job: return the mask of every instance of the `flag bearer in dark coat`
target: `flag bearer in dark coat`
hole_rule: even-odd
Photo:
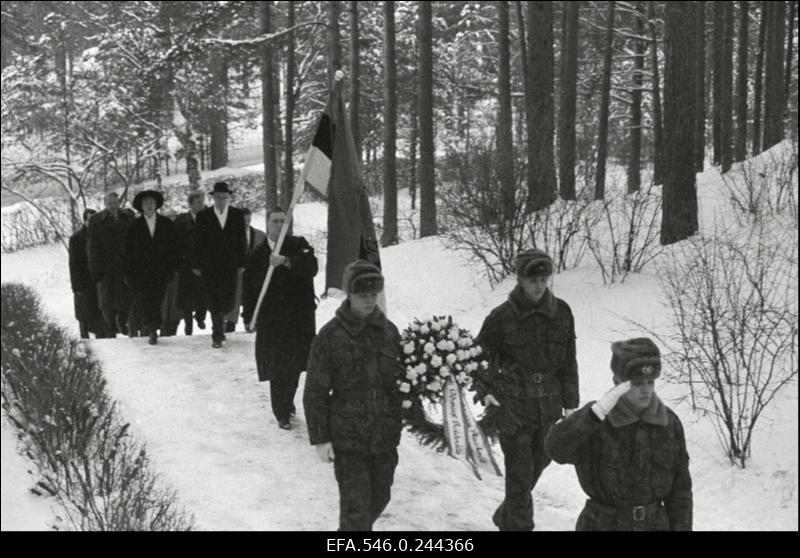
[[[359,260],[346,266],[343,276],[343,290],[349,295],[337,311],[336,316],[322,328],[312,344],[305,385],[304,404],[310,440],[322,462],[333,462],[340,495],[340,530],[369,531],[390,500],[394,473],[398,460],[397,448],[402,431],[401,400],[396,383],[398,368],[402,368],[398,360],[400,336],[396,326],[388,320],[377,305],[378,294],[383,291],[383,277],[376,266],[364,260]]]
[[[246,248],[244,218],[240,210],[230,205],[232,192],[226,182],[216,182],[213,188],[214,205],[200,212],[197,216],[194,251],[192,265],[194,274],[203,279],[212,320],[212,348],[221,348],[225,339],[224,326],[224,315],[233,308],[238,274],[244,270],[246,261]]]
[[[69,264],[71,285],[74,297],[74,305],[75,317],[79,324],[81,338],[89,338],[89,333],[93,332],[99,338],[103,338],[105,329],[102,316],[98,306],[96,287],[89,270],[87,249],[88,235],[88,225],[90,218],[98,212],[91,209],[86,209],[83,214],[83,226],[69,238]]]
[[[157,213],[157,209],[163,207],[164,197],[159,191],[147,190],[136,195],[132,206],[142,213],[129,227],[126,240],[125,263],[125,279],[133,292],[136,311],[144,331],[149,337],[149,344],[157,344],[158,330],[162,324],[161,308],[166,292],[167,286],[174,278],[178,265],[177,238],[173,222],[168,218]]]
[[[268,232],[267,241],[258,246],[250,255],[244,276],[244,322],[249,327],[261,289],[270,265],[276,266],[259,312],[256,329],[255,352],[259,381],[270,381],[270,388],[272,409],[281,429],[291,429],[290,417],[295,413],[294,397],[297,389],[300,373],[305,369],[311,343],[316,332],[315,317],[316,305],[313,280],[318,271],[318,264],[313,249],[303,237],[286,236],[279,255],[272,253],[287,215],[282,208],[274,208],[268,212]]]
[[[596,402],[591,402],[554,426],[545,440],[545,448],[555,462],[574,464],[581,487],[589,497],[577,521],[576,530],[612,531],[623,530],[660,530],[684,531],[692,529],[693,498],[688,456],[682,425],[676,414],[662,403],[654,390],[655,379],[661,374],[660,353],[655,344],[647,337],[612,343],[612,364],[614,387]]]
[[[115,337],[116,333],[129,334],[128,323],[131,306],[131,293],[124,281],[123,272],[125,241],[128,227],[136,216],[129,210],[120,210],[119,196],[114,192],[108,192],[104,199],[105,209],[90,219],[88,230],[88,262],[92,278],[97,285],[98,304],[103,316],[108,337]]]
[[[241,208],[245,221],[245,228],[247,251],[248,257],[266,240],[267,236],[264,232],[251,226],[252,212],[248,207]],[[236,331],[236,325],[239,319],[239,314],[244,302],[243,284],[244,278],[243,272],[237,279],[237,286],[234,307],[229,313],[225,315],[225,332],[230,333]],[[272,242],[273,244],[277,239],[278,232]],[[281,214],[283,209],[277,208]],[[303,366],[306,363],[304,359]]]
[[[184,322],[184,333],[191,336],[193,332],[193,319],[201,330],[205,329],[205,320],[207,312],[207,303],[205,289],[202,278],[195,275],[192,271],[192,261],[196,237],[196,224],[197,216],[205,207],[205,193],[200,191],[192,191],[188,196],[189,211],[176,217],[175,224],[178,241],[179,261],[177,306],[181,309]]]
[[[550,461],[544,450],[544,438],[548,430],[564,413],[569,414],[578,406],[579,396],[574,321],[570,307],[562,300],[555,297],[547,286],[553,269],[551,257],[539,249],[530,249],[519,254],[515,261],[518,283],[506,301],[491,312],[484,322],[477,341],[486,350],[492,365],[475,378],[476,401],[480,400],[495,417],[506,469],[505,498],[493,515],[493,521],[500,530],[530,530],[534,529],[532,492],[541,474]]]

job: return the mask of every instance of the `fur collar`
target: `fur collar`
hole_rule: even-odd
[[[345,300],[336,311],[336,318],[345,329],[351,336],[355,336],[361,333],[364,328],[368,325],[381,329],[385,328],[386,322],[386,318],[381,309],[376,306],[375,310],[365,319],[359,318],[351,309],[349,300]]]
[[[508,300],[515,314],[520,318],[524,318],[537,313],[541,314],[550,319],[554,319],[557,314],[557,310],[556,299],[548,287],[538,303],[533,303],[525,294],[521,286],[517,285],[509,295]]]
[[[655,392],[648,407],[640,416],[637,412],[623,396],[607,416],[608,420],[613,427],[617,428],[629,425],[641,421],[658,426],[666,426],[668,422],[666,407]]]

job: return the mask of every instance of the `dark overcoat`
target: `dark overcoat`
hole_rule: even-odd
[[[97,293],[94,282],[89,271],[87,245],[88,241],[88,229],[85,225],[69,238],[69,264],[71,287],[74,294],[74,304],[75,320],[92,323],[99,318],[99,309],[97,299]]]
[[[202,277],[197,277],[192,271],[192,261],[196,238],[196,223],[190,211],[176,216],[175,223],[178,246],[179,261],[177,295],[177,307],[184,312],[205,312],[207,306],[205,290]]]
[[[322,328],[313,341],[308,363],[304,394],[304,408],[307,421],[310,443],[314,445],[331,442],[335,452],[349,452],[362,455],[376,455],[394,450],[399,443],[402,429],[402,399],[395,380],[403,369],[398,359],[400,348],[400,335],[395,325],[377,308],[368,319],[362,320],[355,316],[346,299],[337,311],[336,316]]]
[[[129,310],[132,298],[130,290],[124,283],[124,254],[127,231],[135,216],[129,209],[119,211],[115,219],[108,210],[101,211],[90,219],[88,230],[88,259],[89,269],[93,279],[97,285],[98,302],[100,309],[106,312]]]
[[[174,223],[167,217],[160,215],[156,215],[155,235],[151,236],[144,216],[136,217],[127,232],[124,266],[125,277],[130,287],[136,292],[141,291],[154,287],[164,288],[173,278],[178,266],[177,238]]]
[[[201,270],[208,298],[209,310],[213,313],[228,313],[234,304],[237,281],[237,269],[246,267],[246,242],[244,216],[240,210],[232,206],[228,206],[228,213],[224,229],[220,225],[213,206],[198,213],[195,231],[195,243],[192,261],[192,268]]]
[[[693,500],[689,461],[683,428],[676,414],[668,408],[654,395],[650,405],[641,416],[632,410],[625,399],[621,399],[604,420],[599,419],[588,404],[551,428],[545,440],[545,450],[555,462],[574,464],[581,487],[590,498],[578,519],[576,529],[602,531],[633,530],[691,530]]]
[[[275,269],[259,313],[256,331],[256,358],[259,380],[264,381],[299,373],[305,368],[311,343],[316,331],[315,313],[316,307],[313,279],[318,271],[318,263],[313,250],[304,237],[285,237],[280,254],[289,258],[290,268],[281,265]],[[249,255],[243,282],[243,315],[246,324],[251,321],[259,295],[269,267],[269,260],[272,250],[268,242],[263,242]]]

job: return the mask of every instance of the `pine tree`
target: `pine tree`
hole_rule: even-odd
[[[576,196],[575,177],[576,143],[575,125],[576,111],[578,56],[578,39],[580,2],[568,1],[562,3],[565,13],[562,39],[560,105],[558,121],[559,173],[559,189],[561,198],[565,200],[574,200]]]
[[[497,3],[498,27],[498,104],[497,144],[498,175],[503,195],[503,220],[509,220],[514,216],[515,203],[514,155],[512,120],[510,59],[510,18],[508,2],[504,0]]]
[[[394,2],[385,0],[383,4],[384,20],[384,113],[383,158],[384,207],[383,221],[382,246],[398,244],[398,199],[396,165],[397,113],[397,76],[395,46],[395,23]]]
[[[432,236],[438,234],[436,206],[434,157],[433,96],[433,53],[432,30],[432,6],[430,2],[424,1],[417,2],[419,15],[418,34],[419,61],[418,65],[419,79],[419,107],[418,111],[419,127],[419,141],[420,159],[419,163],[420,201],[420,237]]]

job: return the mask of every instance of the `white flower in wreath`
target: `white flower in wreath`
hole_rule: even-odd
[[[430,328],[426,325],[422,325],[419,330],[422,335],[426,335],[430,333]]]
[[[431,324],[431,329],[436,332],[439,332],[442,328],[442,327],[438,321],[436,320],[434,320]]]
[[[406,377],[408,380],[412,380],[412,381],[416,379],[418,375],[416,371],[413,367],[408,367],[407,370]]]
[[[427,366],[423,363],[419,363],[421,364],[417,365],[416,370],[417,376],[421,376],[425,374],[427,370]]]
[[[413,363],[414,362],[416,362],[417,358],[415,354],[414,356],[413,354],[409,356],[409,361]]]
[[[456,364],[455,367],[456,370],[462,371],[463,369],[462,365],[460,364]]]
[[[404,353],[410,355],[414,352],[415,348],[415,346],[413,342],[409,342],[411,343],[407,343],[404,347]]]
[[[480,364],[483,369],[488,369],[489,365],[489,363],[488,362],[484,360],[483,362],[482,360]]]
[[[410,329],[413,332],[418,332],[420,329],[420,327],[418,323],[415,322],[411,324]]]
[[[447,350],[452,352],[456,350],[456,346],[454,342],[452,341],[448,341],[446,342],[447,348]]]
[[[459,340],[459,333],[457,330],[453,329],[448,336],[449,339],[454,342],[458,342]]]
[[[442,366],[439,370],[439,375],[444,378],[448,377],[450,374],[450,369],[446,366]]]
[[[481,349],[480,345],[476,345],[478,346],[475,346],[476,356],[482,354],[483,352],[482,347]]]
[[[463,348],[468,348],[472,344],[472,340],[468,338],[464,337],[463,337],[458,340],[458,342],[459,346]]]
[[[435,346],[431,343],[429,342],[425,344],[424,348],[424,352],[429,355],[434,353],[435,351]]]
[[[448,354],[446,358],[446,362],[450,365],[452,365],[457,361],[457,357],[455,354],[451,353],[449,354]]]
[[[409,393],[411,388],[410,384],[404,382],[400,384],[399,389],[401,392],[405,393]]]
[[[443,363],[442,358],[438,355],[434,355],[431,359],[431,365],[435,368],[436,368],[440,367]]]
[[[469,363],[466,368],[467,372],[473,372],[478,369],[478,364],[473,362],[474,363]]]
[[[412,401],[408,400],[404,400],[402,403],[402,408],[405,409],[410,409],[412,406]]]
[[[436,345],[436,346],[439,350],[443,351],[447,350],[447,342],[444,340],[440,340]]]
[[[433,391],[436,392],[441,390],[441,384],[440,380],[437,378],[428,384],[427,388],[429,391]]]

